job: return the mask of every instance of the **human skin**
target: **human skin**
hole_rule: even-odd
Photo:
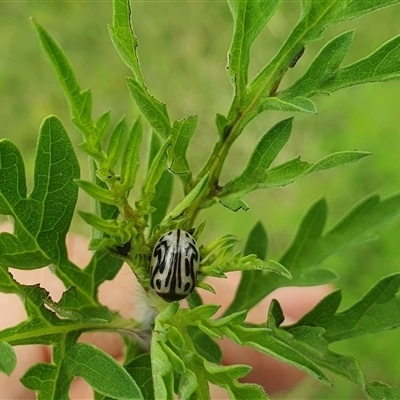
[[[304,378],[304,374],[298,370],[249,348],[239,346],[227,340],[219,341],[223,354],[223,364],[248,364],[254,368],[242,381],[261,384],[268,393],[291,389]],[[250,311],[247,321],[257,323],[264,322],[270,301],[274,298],[278,299],[285,315],[285,323],[292,323],[302,316],[331,291],[331,286],[301,288],[292,287],[279,289],[267,297]],[[31,365],[40,362],[51,362],[51,348],[43,346],[30,345],[15,347],[18,362],[16,368],[10,377],[0,374],[0,399],[34,399],[36,395],[21,384],[19,379]],[[105,282],[100,288],[99,293],[100,301],[111,309],[118,310],[123,316],[134,317],[139,311],[134,303],[138,298],[138,288],[132,272],[128,266],[124,265],[114,280]],[[65,289],[59,279],[46,267],[31,271],[11,270],[15,279],[24,284],[33,284],[38,283],[48,291],[54,301],[58,301]],[[202,297],[205,303],[221,304],[220,314],[228,306],[233,298],[240,278],[239,274],[229,274],[227,279],[211,279],[207,281],[216,289],[216,295],[202,290]],[[26,319],[26,313],[18,296],[0,293],[0,329],[12,326]],[[81,340],[95,344],[120,361],[124,358],[121,337],[115,333],[89,333],[82,335]],[[88,250],[88,239],[81,236],[72,234],[67,237],[67,246],[70,259],[79,266],[86,266],[92,254]],[[69,394],[71,399],[93,399],[93,391],[83,379],[77,377],[72,383]],[[211,387],[211,397],[215,400],[228,398],[226,392],[218,387]],[[0,231],[12,232],[9,224],[1,224]]]

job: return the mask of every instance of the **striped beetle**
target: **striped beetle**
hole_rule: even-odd
[[[168,232],[159,238],[153,249],[151,260],[150,273],[150,283],[157,295],[170,302],[183,299],[187,296],[194,290],[199,270],[200,257],[198,245],[193,237],[187,232],[181,229],[177,229]]]

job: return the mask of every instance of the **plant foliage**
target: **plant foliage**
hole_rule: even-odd
[[[111,112],[107,111],[98,118],[92,115],[92,91],[82,89],[66,56],[54,38],[34,19],[33,25],[57,75],[69,105],[72,119],[82,136],[81,148],[91,160],[91,180],[80,179],[80,169],[73,147],[61,121],[55,116],[46,117],[40,128],[36,152],[33,189],[28,195],[23,157],[10,140],[0,140],[0,212],[13,220],[14,232],[0,234],[0,292],[17,294],[22,299],[27,316],[23,322],[0,331],[0,372],[10,374],[17,364],[13,346],[35,344],[52,346],[52,361],[33,365],[22,378],[22,384],[37,393],[37,399],[66,399],[72,379],[79,376],[91,385],[98,399],[172,399],[175,393],[181,398],[210,399],[209,383],[224,387],[231,398],[268,398],[261,386],[239,382],[251,369],[244,365],[221,366],[221,349],[214,340],[225,337],[240,345],[248,346],[299,368],[323,383],[332,384],[328,372],[346,377],[373,399],[399,399],[400,388],[377,382],[368,382],[355,358],[333,352],[328,346],[333,342],[396,328],[400,325],[399,273],[384,277],[351,307],[341,310],[341,290],[331,293],[295,324],[283,327],[284,316],[279,303],[274,299],[264,323],[252,326],[246,322],[247,312],[275,289],[285,286],[312,286],[336,281],[337,273],[322,266],[323,260],[333,253],[375,238],[381,228],[400,214],[400,194],[383,200],[376,195],[363,199],[331,227],[326,229],[328,207],[324,199],[318,200],[306,213],[293,240],[279,261],[267,259],[267,232],[259,222],[250,233],[243,251],[234,250],[239,239],[229,234],[201,246],[201,273],[196,286],[211,291],[215,290],[203,279],[208,276],[224,277],[231,271],[242,271],[241,280],[233,301],[222,317],[215,318],[219,305],[203,304],[196,290],[189,298],[190,309],[181,308],[178,302],[167,303],[157,297],[150,287],[148,259],[158,236],[174,228],[194,229],[194,236],[200,243],[204,223],[195,222],[200,210],[218,203],[234,211],[249,209],[244,197],[252,191],[285,186],[309,174],[359,161],[371,153],[362,151],[343,151],[327,155],[314,162],[307,162],[298,157],[274,166],[273,162],[289,140],[293,129],[293,117],[284,119],[268,129],[258,142],[243,171],[221,188],[219,180],[227,155],[238,137],[245,133],[247,125],[260,114],[270,110],[316,114],[318,108],[311,98],[356,85],[400,78],[400,36],[394,37],[368,56],[349,65],[341,65],[354,40],[354,31],[344,32],[326,43],[299,79],[281,90],[281,82],[289,68],[293,68],[309,43],[321,39],[325,28],[342,21],[350,20],[399,1],[395,0],[365,1],[301,0],[301,17],[277,53],[251,81],[248,75],[252,43],[281,5],[281,0],[227,0],[235,25],[229,50],[227,72],[233,88],[232,104],[226,114],[216,114],[216,143],[206,162],[197,174],[193,173],[186,153],[199,119],[194,114],[172,122],[166,105],[149,93],[140,65],[137,52],[138,43],[130,22],[130,6],[128,0],[113,0],[113,18],[109,33],[114,47],[132,75],[126,79],[127,87],[140,112],[131,125],[124,116],[111,128]],[[115,277],[124,262],[128,263],[142,287],[148,308],[156,316],[150,327],[144,321],[126,319],[99,303],[98,288],[102,283]],[[69,260],[65,239],[74,213],[79,187],[96,201],[92,212],[80,212],[80,217],[94,229],[90,247],[94,252],[89,264],[82,269]],[[131,332],[132,337],[148,336],[151,343],[149,352],[142,348],[142,341],[126,340],[127,350],[124,366],[95,346],[77,342],[83,331],[110,331]],[[29,270],[41,268],[51,264],[55,274],[67,288],[60,301],[54,302],[42,287],[21,284],[14,279],[8,268]],[[149,139],[147,172],[143,182],[136,182],[143,136]],[[174,205],[169,205],[176,177],[182,188],[182,200]],[[133,203],[129,195],[135,186],[138,194]]]

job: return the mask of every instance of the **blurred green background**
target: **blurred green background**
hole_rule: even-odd
[[[359,149],[372,152],[373,156],[349,166],[309,176],[285,188],[253,193],[245,198],[252,209],[246,212],[233,213],[218,205],[207,211],[201,217],[208,220],[205,241],[225,233],[235,233],[244,241],[249,231],[259,219],[263,222],[269,234],[269,256],[276,260],[289,244],[304,213],[314,201],[323,196],[329,203],[329,227],[359,200],[374,192],[386,197],[398,192],[400,184],[399,150],[400,146],[400,82],[391,82],[356,87],[315,99],[319,112],[315,116],[295,115],[292,137],[277,161],[281,162],[300,154],[306,160],[312,162],[334,151]],[[68,108],[51,66],[41,49],[29,19],[32,15],[55,36],[67,53],[82,87],[92,87],[94,102],[94,116],[112,108],[114,123],[125,113],[132,122],[138,113],[126,89],[125,78],[129,72],[114,51],[108,37],[106,24],[111,22],[111,1],[92,1],[18,2],[0,3],[0,71],[1,137],[8,137],[17,143],[26,161],[29,185],[32,186],[32,169],[37,132],[43,118],[50,114],[56,114],[61,118],[76,145],[80,142],[79,134],[70,121]],[[132,19],[139,42],[139,56],[149,91],[167,104],[171,120],[194,114],[199,115],[198,128],[189,150],[189,158],[194,171],[198,170],[208,155],[216,138],[214,117],[217,112],[226,114],[233,92],[225,74],[226,56],[232,30],[231,15],[224,1],[133,1]],[[340,272],[341,278],[336,284],[343,288],[344,306],[350,305],[381,277],[400,270],[400,222],[396,221],[383,230],[379,239],[330,257],[324,264]],[[288,73],[282,88],[300,75],[323,44],[338,33],[356,28],[356,37],[345,64],[365,56],[392,37],[400,33],[400,7],[396,6],[329,28],[321,41],[310,44],[296,67]],[[360,359],[368,380],[377,380],[400,385],[399,330],[336,344],[333,349]],[[280,46],[298,18],[299,3],[286,1],[253,45],[250,75],[254,76]],[[281,113],[267,113],[254,120],[234,147],[223,174],[223,182],[237,175],[246,163],[259,137],[275,122],[290,115]],[[365,397],[354,386],[334,377],[335,388],[325,387],[311,379],[292,391],[275,397],[293,399],[356,399]],[[73,230],[88,235],[89,229],[76,217],[73,223]],[[78,147],[83,176],[87,176],[87,161]],[[78,209],[89,209],[89,199],[80,195]],[[175,197],[179,199],[181,192],[177,182]],[[145,147],[142,160],[145,165]]]

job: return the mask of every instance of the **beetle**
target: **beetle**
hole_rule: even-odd
[[[157,295],[169,302],[184,299],[194,290],[199,272],[200,255],[198,246],[194,238],[187,232],[181,229],[176,229],[168,232],[160,237],[154,247],[152,254],[150,268],[150,283]]]

